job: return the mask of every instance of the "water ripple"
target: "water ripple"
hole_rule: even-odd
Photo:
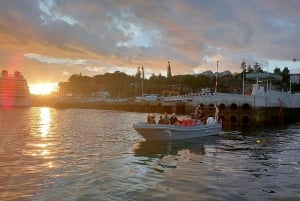
[[[278,200],[299,199],[300,153],[300,124],[294,124],[287,127],[258,130],[227,131],[224,135],[204,138],[200,140],[166,141],[148,142],[129,127],[132,123],[144,120],[146,114],[109,111],[72,109],[60,110],[49,108],[21,108],[0,112],[0,200],[34,200],[38,201],[49,200]]]

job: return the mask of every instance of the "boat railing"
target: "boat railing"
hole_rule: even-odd
[[[194,100],[197,97],[210,97],[214,95],[215,94],[207,92],[203,93],[202,92],[198,93],[191,93],[184,95],[171,96],[167,96],[161,97],[161,101],[166,102],[185,102]]]

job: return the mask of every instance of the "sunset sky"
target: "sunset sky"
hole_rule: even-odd
[[[272,72],[275,67],[283,68],[287,66],[293,73],[300,73],[300,62],[293,62],[292,58],[300,58],[300,0],[295,0],[83,0],[1,0],[0,5],[0,69],[7,69],[12,72],[19,69],[30,84],[39,83],[66,81],[72,74],[79,73],[90,76],[118,70],[133,75],[138,66],[144,66],[146,77],[152,73],[166,75],[167,64],[170,60],[173,75],[198,73],[208,70],[216,71],[216,61],[219,60],[219,71],[229,70],[233,72],[240,72],[240,64],[243,60],[252,65],[257,62],[267,71]]]

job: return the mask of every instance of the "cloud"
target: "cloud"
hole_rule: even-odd
[[[210,69],[214,71],[216,64],[216,60],[220,60],[219,70],[225,70],[240,71],[240,63],[244,59],[249,63],[271,61],[289,61],[294,57],[299,57],[300,47],[300,26],[298,22],[300,2],[296,0],[289,0],[285,1],[277,0],[228,1],[216,0],[207,1],[203,0],[172,1],[164,0],[143,1],[137,0],[122,1],[96,0],[83,1],[75,0],[26,1],[11,0],[0,2],[0,66],[7,66],[10,59],[17,55],[23,55],[21,64],[30,75],[26,75],[33,83],[40,72],[47,72],[54,75],[59,72],[77,73],[84,72],[90,75],[101,72],[105,70],[110,71],[115,69],[128,72],[134,72],[137,66],[143,65],[149,72],[166,72],[167,61],[171,61],[173,74],[180,74],[198,72]],[[271,71],[275,67],[269,67]],[[52,76],[54,81],[56,76]]]

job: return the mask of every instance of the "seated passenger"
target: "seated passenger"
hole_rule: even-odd
[[[175,114],[176,113],[173,113],[170,118],[170,124],[173,125],[177,122],[177,118]]]
[[[215,121],[214,117],[211,116],[207,118],[207,124],[214,124],[215,122]]]
[[[150,118],[150,123],[152,124],[156,124],[155,117],[155,115],[153,113]]]
[[[149,123],[151,123],[151,115],[149,113],[147,116],[147,123],[151,124]]]
[[[161,114],[159,118],[158,124],[164,124],[164,120]]]
[[[170,122],[169,123],[170,120],[168,115],[165,111],[164,116],[164,124],[169,124]]]

